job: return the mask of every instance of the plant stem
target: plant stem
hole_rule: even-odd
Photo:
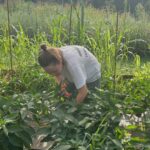
[[[8,0],[7,1],[7,12],[8,26],[8,36],[9,42],[9,46],[10,52],[9,50],[10,58],[10,69],[12,72],[13,68],[13,64],[12,60],[13,62],[12,57],[13,57],[12,54],[11,39],[10,32],[10,15],[9,4]]]
[[[116,69],[117,61],[116,59],[117,57],[118,43],[118,31],[119,21],[119,17],[118,10],[117,8],[116,21],[116,36],[115,49],[114,62],[114,75],[113,86],[114,92],[114,96],[115,98],[116,86],[116,71],[117,67]]]
[[[73,9],[72,0],[71,1],[71,5],[70,12],[69,25],[69,45],[71,41],[71,36],[72,24],[72,11]]]

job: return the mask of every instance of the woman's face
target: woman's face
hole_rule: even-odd
[[[60,64],[53,65],[49,65],[43,68],[47,73],[54,76],[58,76],[61,75],[63,67],[62,63],[58,63]]]

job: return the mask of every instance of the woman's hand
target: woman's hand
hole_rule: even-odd
[[[67,86],[67,83],[61,83],[60,86],[60,91],[59,95],[62,96],[66,97],[67,98],[71,97],[73,95],[66,90]]]

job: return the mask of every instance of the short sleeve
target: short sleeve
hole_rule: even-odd
[[[77,64],[73,65],[68,65],[68,69],[72,78],[73,81],[77,89],[79,89],[86,84],[86,76],[83,69],[81,65]]]

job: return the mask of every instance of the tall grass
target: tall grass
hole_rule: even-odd
[[[145,39],[149,42],[149,34],[145,31],[149,31],[150,24],[147,20],[143,23],[143,19],[139,20],[138,21],[134,18],[128,13],[123,14],[119,14],[118,35],[117,42],[115,37],[116,33],[116,13],[109,9],[105,10],[98,10],[91,7],[85,7],[83,1],[82,1],[80,5],[74,6],[73,4],[71,5],[62,6],[56,4],[48,3],[39,4],[27,3],[22,2],[15,6],[11,6],[10,11],[10,20],[12,48],[14,60],[14,66],[20,66],[35,63],[39,44],[44,41],[54,46],[59,46],[67,44],[78,44],[86,46],[92,53],[94,53],[101,63],[103,67],[103,73],[105,73],[109,76],[113,76],[113,68],[115,52],[116,48],[115,43],[119,44],[118,45],[118,49],[120,49],[123,43],[125,48],[126,43],[131,39],[140,38]],[[5,68],[9,66],[8,59],[9,59],[8,52],[8,41],[6,32],[7,30],[6,26],[7,22],[6,23],[7,12],[5,8],[5,5],[1,5],[0,14],[1,23],[0,24],[0,47],[2,51],[1,56],[0,64]],[[122,59],[126,58],[126,53],[124,53],[124,56],[119,58]],[[143,28],[141,28],[142,24],[143,24]],[[147,19],[145,15],[145,20]]]

